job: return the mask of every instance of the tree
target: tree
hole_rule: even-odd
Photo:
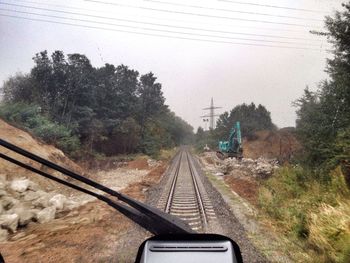
[[[343,4],[344,10],[340,12],[336,12],[333,18],[328,16],[326,19],[326,27],[329,32],[326,34],[331,42],[334,46],[334,57],[327,60],[327,71],[330,77],[330,81],[324,81],[320,83],[316,92],[312,92],[306,89],[303,96],[295,102],[297,109],[297,131],[301,140],[305,146],[305,156],[308,164],[314,167],[323,167],[331,168],[339,164],[349,163],[349,155],[341,153],[344,148],[346,137],[350,127],[350,32],[350,4]]]
[[[161,86],[152,72],[139,77],[139,72],[124,65],[115,66],[111,64],[107,64],[99,68],[94,68],[86,56],[78,53],[65,56],[62,51],[55,51],[49,56],[46,50],[35,55],[34,59],[34,66],[29,75],[18,74],[5,82],[2,88],[4,99],[0,110],[0,114],[5,118],[33,131],[46,141],[63,147],[72,151],[81,145],[89,152],[97,151],[109,155],[134,152],[140,150],[155,156],[161,147],[170,147],[188,142],[192,139],[192,127],[169,110],[162,93]],[[38,118],[26,118],[34,113],[38,115]],[[70,135],[73,140],[68,140]],[[58,133],[54,133],[57,127]],[[70,143],[75,147],[69,147]]]
[[[242,136],[249,138],[253,137],[255,132],[259,130],[269,130],[277,128],[272,122],[270,114],[265,107],[259,104],[257,108],[254,103],[248,105],[244,103],[233,108],[230,113],[226,112],[220,115],[217,121],[216,129],[214,131],[216,138],[221,139],[227,138],[232,127],[236,121],[240,121],[241,126]]]
[[[33,80],[29,74],[23,75],[25,74],[17,73],[16,75],[11,77],[7,80],[4,83],[2,87],[3,99],[4,102],[8,103],[16,101],[17,102],[33,102],[37,101],[38,94],[37,93],[35,89],[35,84]]]
[[[141,138],[144,139],[146,123],[151,117],[161,110],[164,105],[165,100],[162,93],[161,88],[161,84],[156,82],[156,78],[152,72],[151,72],[140,77],[140,84],[138,88],[137,93],[139,97],[139,122],[141,126]]]

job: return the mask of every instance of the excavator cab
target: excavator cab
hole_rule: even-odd
[[[241,122],[237,121],[230,131],[230,133],[228,141],[219,141],[219,149],[217,152],[217,156],[221,159],[232,157],[239,159],[241,159],[243,156],[242,140],[241,135],[240,123]]]

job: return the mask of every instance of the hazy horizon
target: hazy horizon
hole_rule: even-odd
[[[170,109],[194,127],[204,126],[201,117],[207,112],[201,109],[209,106],[212,96],[216,106],[222,106],[215,112],[219,114],[230,110],[235,106],[242,103],[263,104],[271,113],[273,122],[279,127],[294,126],[296,115],[291,103],[302,95],[305,86],[316,89],[317,83],[328,77],[324,71],[328,54],[325,49],[329,48],[325,39],[307,32],[313,29],[322,30],[324,15],[331,14],[332,10],[341,8],[341,1],[312,0],[306,1],[264,1],[265,7],[232,3],[228,1],[180,1],[174,2],[145,0],[119,1],[61,1],[55,0],[43,2],[24,1],[1,1],[0,15],[0,31],[1,35],[0,54],[1,63],[0,74],[0,83],[17,72],[27,73],[33,65],[32,57],[38,52],[45,50],[51,53],[55,50],[62,50],[65,54],[76,53],[84,54],[90,59],[93,66],[99,67],[107,63],[116,65],[124,64],[136,70],[142,75],[151,71],[157,76]],[[266,5],[288,7],[294,9],[272,8]],[[49,20],[52,22],[26,20],[22,18]],[[236,12],[264,13],[267,15],[256,15]]]

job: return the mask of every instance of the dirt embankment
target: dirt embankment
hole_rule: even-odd
[[[137,249],[140,244],[131,244],[127,251],[121,252],[118,245],[121,239],[128,239],[128,231],[135,226],[133,223],[115,210],[99,201],[93,201],[76,209],[66,216],[52,221],[46,224],[34,224],[29,226],[25,236],[20,236],[9,242],[0,243],[1,252],[8,262],[118,262],[133,262]],[[163,164],[149,170],[142,180],[129,184],[122,192],[140,201],[144,201],[148,187],[158,183],[167,165]]]
[[[132,244],[128,249],[128,253],[124,253],[122,260],[118,248],[119,241],[128,238],[128,232],[135,227],[133,223],[115,210],[101,202],[90,198],[82,194],[25,170],[0,159],[0,173],[9,181],[17,178],[27,178],[37,184],[42,190],[63,193],[70,199],[81,201],[81,205],[68,212],[57,214],[56,218],[48,222],[40,223],[34,220],[22,228],[18,228],[15,232],[9,234],[8,241],[0,242],[0,251],[7,262],[132,262],[139,244]],[[29,151],[96,180],[107,186],[120,191],[136,199],[144,201],[149,187],[159,182],[162,175],[166,168],[166,162],[158,162],[144,158],[135,160],[127,163],[121,167],[104,170],[95,170],[90,173],[69,159],[59,150],[54,147],[40,142],[27,133],[11,126],[0,120],[0,137]],[[0,147],[0,151],[19,160],[51,173],[51,171],[24,158],[10,152],[4,148]],[[63,175],[54,174],[63,178]]]
[[[27,150],[45,159],[47,159],[60,165],[81,174],[85,174],[84,170],[78,165],[65,156],[63,152],[53,146],[41,142],[34,138],[28,133],[12,126],[0,119],[0,138]],[[2,159],[0,159],[0,173],[5,174],[7,179],[9,180],[20,177],[26,177],[37,184],[45,190],[62,189],[65,191],[62,186],[52,181],[50,181],[32,173]],[[17,160],[51,173],[50,169],[36,163],[1,146],[0,147],[0,152],[9,156]],[[63,178],[59,173],[55,172],[53,173],[57,176]]]
[[[255,138],[251,140],[244,139],[243,144],[243,153],[245,158],[249,158],[256,159],[260,157],[271,158],[276,158],[282,162],[290,160],[296,153],[302,149],[300,142],[297,139],[295,133],[294,128],[282,128],[282,129],[275,131],[262,130],[255,133]]]

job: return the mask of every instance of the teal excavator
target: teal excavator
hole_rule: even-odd
[[[242,140],[241,134],[240,123],[238,120],[234,125],[230,131],[230,133],[228,141],[219,141],[219,149],[217,152],[217,156],[221,159],[232,157],[239,159],[242,159],[243,155]]]

